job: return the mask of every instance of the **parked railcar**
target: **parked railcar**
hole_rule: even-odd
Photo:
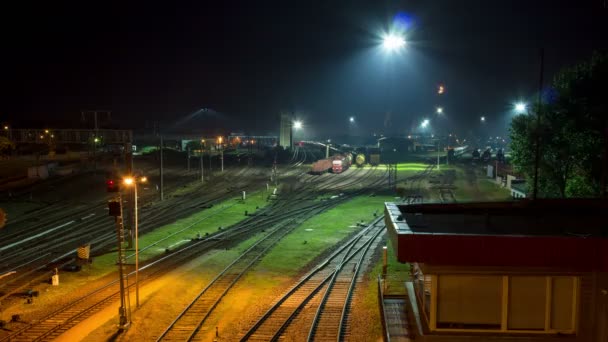
[[[313,174],[320,174],[327,173],[331,168],[332,170],[332,163],[333,159],[329,158],[331,159],[321,159],[317,161],[312,164],[310,173]]]
[[[349,168],[349,164],[347,160],[343,158],[343,159],[332,160],[332,172],[337,174],[345,171]]]
[[[332,172],[335,173],[340,173],[345,171],[349,168],[352,163],[352,154],[348,153],[345,153],[347,154],[333,156],[332,167]]]
[[[370,148],[368,154],[369,152],[369,162],[372,166],[376,166],[380,164],[380,149],[378,148]]]
[[[361,153],[359,153],[358,155],[357,153],[356,159],[355,159],[357,167],[362,167],[365,165],[366,161],[366,159],[365,154]]]

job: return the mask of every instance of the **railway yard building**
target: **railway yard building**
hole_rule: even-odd
[[[407,334],[419,341],[586,341],[593,342],[608,341],[608,231],[605,216],[608,206],[606,200],[525,200],[513,202],[399,205],[394,203],[385,203],[385,219],[390,240],[399,262],[412,264],[410,278],[403,280],[407,295],[403,300],[405,311]],[[384,322],[391,320],[384,309]]]

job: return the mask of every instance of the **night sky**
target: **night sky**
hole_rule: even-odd
[[[279,111],[295,112],[304,122],[308,135],[327,136],[350,130],[358,134],[407,132],[425,118],[430,118],[435,132],[478,130],[480,115],[485,115],[489,132],[504,132],[514,100],[532,100],[538,87],[539,47],[545,47],[545,84],[559,68],[588,58],[593,50],[605,51],[608,46],[608,0],[556,1],[325,1],[292,2],[226,1],[154,4],[150,2],[49,2],[2,7],[2,100],[0,104],[0,121],[16,126],[78,126],[82,109],[112,109],[114,124],[126,128],[143,127],[147,122],[156,121],[169,128],[179,121],[189,129],[205,128],[221,119],[226,130],[277,134]],[[387,54],[379,47],[382,31],[404,29],[408,47],[400,54]],[[183,118],[202,108],[212,109],[189,121]],[[438,84],[446,84],[447,93],[440,98],[434,93]],[[440,118],[433,114],[437,105],[443,106],[446,115]],[[348,127],[348,116],[356,116],[356,127]]]

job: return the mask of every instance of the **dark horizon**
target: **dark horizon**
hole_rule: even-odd
[[[279,111],[293,112],[304,121],[306,133],[314,136],[335,135],[348,130],[348,116],[357,118],[352,134],[405,132],[416,127],[423,116],[435,120],[435,132],[479,130],[479,116],[486,116],[490,134],[504,132],[513,101],[533,100],[538,87],[539,49],[545,48],[545,86],[560,68],[588,59],[594,50],[605,51],[608,28],[608,10],[602,0],[576,2],[543,0],[532,3],[517,1],[491,4],[481,1],[452,2],[394,1],[372,2],[292,3],[195,4],[178,8],[132,3],[95,6],[87,3],[24,5],[5,9],[4,27],[5,37],[3,97],[0,120],[15,127],[39,124],[58,125],[78,122],[81,110],[112,110],[114,123],[122,127],[139,128],[158,120],[166,127],[205,107],[230,130],[262,134],[278,131]],[[379,49],[381,31],[396,26],[405,29],[407,46],[402,54],[388,56]],[[186,124],[188,128],[209,127],[206,114]],[[440,98],[434,93],[439,83],[446,84],[447,93]],[[435,117],[434,108],[439,105],[446,109],[443,118]]]

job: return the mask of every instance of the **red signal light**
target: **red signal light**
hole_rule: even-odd
[[[119,190],[119,185],[117,184],[115,184],[114,180],[110,179],[106,181],[106,185],[107,192],[118,192]]]

